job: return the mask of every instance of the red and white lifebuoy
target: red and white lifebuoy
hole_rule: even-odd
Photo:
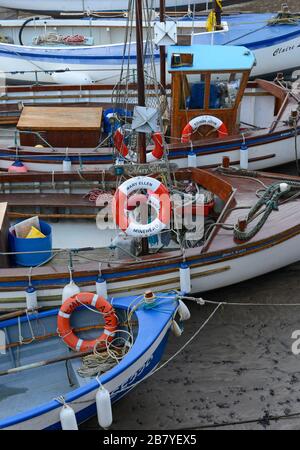
[[[58,333],[59,335],[69,347],[76,351],[85,351],[92,350],[96,344],[105,347],[107,342],[111,342],[118,325],[118,320],[114,310],[110,303],[102,297],[92,293],[85,292],[81,292],[65,300],[59,311],[57,321]],[[77,337],[70,324],[70,317],[75,309],[82,305],[82,304],[92,306],[102,313],[105,323],[103,333],[97,338],[93,340],[84,340]]]
[[[151,137],[154,144],[154,148],[151,152],[147,153],[147,162],[153,162],[161,159],[163,155],[163,143],[162,134],[158,132],[153,133]],[[115,147],[124,158],[128,158],[129,150],[127,146],[124,141],[124,135],[123,131],[121,127],[119,127],[114,134],[113,139]]]
[[[115,223],[120,229],[128,235],[136,237],[146,237],[155,235],[168,226],[170,221],[171,209],[171,202],[168,189],[159,181],[151,177],[145,177],[139,176],[127,180],[119,186],[114,196],[112,206],[112,210]],[[132,193],[142,189],[143,190],[147,190],[147,203],[153,207],[156,212],[157,216],[151,223],[145,224],[137,223],[130,212],[133,208],[132,202],[128,199]]]
[[[228,135],[228,131],[225,125],[219,118],[209,115],[201,115],[203,116],[198,116],[189,121],[187,125],[184,128],[182,132],[181,141],[183,143],[189,143],[193,132],[198,129],[199,126],[205,125],[209,125],[216,129],[218,132],[219,137],[223,137]]]

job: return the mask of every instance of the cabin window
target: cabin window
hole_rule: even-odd
[[[240,87],[242,77],[242,73],[219,73],[211,75],[210,88],[210,93],[209,97],[210,101],[209,105],[209,109],[230,109],[234,108]]]
[[[180,78],[179,107],[182,110],[194,110],[217,109],[230,109],[234,107],[240,87],[242,77],[242,73],[216,73],[212,74],[202,73],[196,74],[181,74]]]
[[[171,66],[172,68],[183,67],[192,67],[193,65],[193,54],[174,53],[171,58]]]

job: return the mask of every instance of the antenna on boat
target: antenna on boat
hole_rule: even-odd
[[[138,103],[139,106],[145,106],[145,89],[144,68],[143,45],[142,10],[142,0],[136,0],[136,43],[137,65],[137,81]],[[137,132],[137,142],[139,150],[139,163],[146,163],[146,137],[144,133]]]
[[[145,89],[144,68],[143,45],[143,27],[142,20],[143,22],[142,11],[142,4],[143,0],[135,0],[136,8],[136,43],[137,65],[137,80],[138,102],[138,106],[145,106]],[[137,132],[137,144],[139,151],[139,161],[142,165],[146,163],[146,137],[145,133]],[[148,238],[142,238],[142,254],[147,254],[149,250]]]
[[[166,89],[166,55],[165,46],[160,46],[160,81],[161,85],[164,90]],[[165,0],[160,0],[160,23],[165,22]]]

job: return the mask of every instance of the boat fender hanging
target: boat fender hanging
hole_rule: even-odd
[[[171,329],[173,333],[176,337],[180,337],[181,336],[183,331],[175,320],[173,320],[171,325]]]
[[[69,347],[75,351],[86,351],[93,350],[96,344],[97,345],[105,347],[107,343],[113,340],[118,324],[118,320],[115,312],[111,304],[104,298],[95,294],[86,292],[82,292],[69,298],[64,302],[59,311],[57,320],[58,334]],[[105,323],[103,333],[98,338],[91,340],[84,340],[76,336],[70,324],[70,317],[75,309],[82,305],[85,305],[93,307],[103,314],[103,318]]]
[[[163,143],[162,134],[158,132],[154,132],[151,137],[154,144],[154,149],[146,155],[146,162],[154,162],[161,159],[163,155]],[[114,144],[119,153],[125,158],[128,158],[129,150],[127,146],[124,141],[124,135],[123,131],[120,126],[115,132],[113,138]]]
[[[23,164],[20,160],[16,160],[8,169],[8,172],[11,173],[24,173],[28,172],[28,170],[27,166]]]
[[[106,280],[99,274],[96,280],[96,292],[98,296],[102,296],[103,297],[107,300],[108,297],[107,284]]]
[[[109,391],[102,386],[99,386],[101,387],[97,390],[96,397],[96,402],[98,422],[101,427],[105,429],[109,428],[113,422],[112,411],[111,399],[110,396]]]
[[[188,154],[188,167],[192,167],[196,168],[197,166],[197,155],[191,150]]]
[[[181,139],[181,143],[190,143],[192,133],[197,130],[200,126],[205,125],[209,125],[216,129],[220,138],[228,135],[228,131],[224,123],[218,118],[214,116],[208,115],[201,115],[203,116],[198,116],[192,119],[187,123],[182,132]]]
[[[62,168],[63,166],[63,172],[71,172],[72,168],[72,163],[71,159],[67,156],[66,156],[63,161]]]
[[[181,321],[185,321],[190,319],[191,315],[189,310],[188,308],[182,300],[179,300],[179,305],[178,310],[179,316]]]
[[[190,268],[186,263],[182,263],[179,270],[180,270],[180,289],[183,294],[190,293],[191,291],[191,281]]]
[[[146,177],[138,176],[127,180],[119,186],[114,196],[112,204],[112,211],[115,224],[125,233],[130,236],[137,237],[149,237],[157,234],[169,225],[171,212],[171,202],[168,190],[160,181],[151,177]],[[148,194],[148,204],[152,206],[156,211],[157,215],[156,218],[149,223],[145,224],[137,223],[128,209],[128,197],[134,192],[141,189],[146,189]]]
[[[63,72],[53,72],[51,75],[53,81],[58,84],[79,85],[79,86],[86,85],[90,85],[94,83],[94,82],[89,74],[90,73],[84,73],[75,72],[71,70],[67,70]]]
[[[64,404],[60,412],[60,423],[61,421],[62,430],[78,430],[78,427],[75,413],[73,409],[73,408],[66,404]]]
[[[36,290],[32,285],[28,286],[25,292],[26,300],[26,309],[29,311],[33,311],[37,309],[38,307],[37,296],[37,292]]]
[[[286,183],[282,182],[284,183],[280,183],[279,188],[280,188],[280,192],[286,192],[290,190],[290,186]]]
[[[241,144],[240,151],[240,169],[248,170],[248,157],[249,150],[248,152],[248,147],[245,142]]]
[[[76,283],[72,280],[68,284],[64,286],[62,294],[62,303],[64,303],[68,298],[80,293],[80,289]]]

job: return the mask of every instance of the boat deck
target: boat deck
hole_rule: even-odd
[[[228,225],[236,224],[239,218],[245,218],[251,208],[243,209],[243,207],[252,207],[258,201],[257,190],[264,189],[262,183],[269,185],[289,177],[283,175],[282,178],[269,178],[262,176],[258,178],[242,178],[230,175],[230,182],[233,187],[237,189],[235,195],[236,205],[234,211],[229,208],[222,222]],[[274,238],[277,235],[300,226],[300,217],[299,213],[300,197],[280,205],[278,210],[273,210],[264,225],[253,238],[245,242],[250,243]],[[228,249],[242,244],[235,243],[232,230],[226,230],[223,228],[219,227],[207,250],[212,252],[219,251],[223,249]],[[257,221],[256,220],[248,226],[250,230]],[[221,176],[224,180],[228,181],[228,176]]]
[[[68,378],[65,362],[61,362],[55,364],[0,377],[0,419],[5,419],[8,415],[14,415],[22,412],[27,409],[29,404],[32,407],[36,407],[45,402],[50,401],[63,393],[68,392],[71,388]]]

